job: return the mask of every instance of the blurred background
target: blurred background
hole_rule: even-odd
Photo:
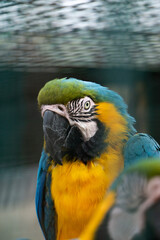
[[[9,240],[22,238],[26,239],[39,240],[43,239],[37,220],[34,205],[37,169],[43,142],[42,122],[37,105],[37,95],[42,86],[48,81],[55,78],[68,77],[73,77],[84,80],[97,82],[119,93],[125,100],[128,105],[128,111],[137,121],[135,125],[138,132],[145,132],[151,134],[160,144],[160,132],[159,128],[160,116],[160,16],[160,2],[156,0],[138,0],[134,1],[124,0],[46,0],[2,1],[0,3],[0,232],[2,240]]]

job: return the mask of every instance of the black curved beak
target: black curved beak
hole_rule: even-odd
[[[70,125],[67,119],[64,117],[54,112],[48,110],[44,112],[43,119],[43,127],[44,135],[46,143],[46,152],[50,154],[54,161],[59,164],[62,165],[62,161],[63,153],[62,149],[66,138],[70,129]]]

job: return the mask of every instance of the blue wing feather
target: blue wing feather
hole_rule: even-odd
[[[46,240],[54,240],[55,238],[55,212],[54,203],[51,197],[50,187],[51,183],[51,175],[48,171],[49,163],[49,157],[43,149],[42,152],[39,164],[37,179],[36,199],[35,200],[37,216],[44,235]]]
[[[153,157],[160,157],[160,147],[159,145],[150,135],[142,133],[137,133],[139,134],[136,134],[129,139],[125,146],[124,153],[124,166],[127,167],[134,163],[135,163],[141,159]]]
[[[45,184],[46,178],[46,172],[43,171],[40,176],[39,180],[37,182],[36,198],[36,209],[37,215],[39,222],[40,225],[43,231],[44,232],[45,232],[44,223],[43,209],[44,193]]]
[[[44,200],[44,196],[45,192],[44,193],[45,188],[46,176],[48,168],[48,157],[43,148],[39,164],[39,166],[37,178],[36,198],[35,200],[37,216],[39,221],[39,223],[43,231],[44,232],[45,232],[44,223],[43,208],[44,208],[43,204]]]

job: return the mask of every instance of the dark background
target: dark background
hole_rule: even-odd
[[[160,117],[160,99],[159,95],[160,89],[160,73],[158,72],[129,70],[121,69],[110,69],[66,68],[60,68],[55,71],[57,72],[50,73],[36,72],[32,73],[22,72],[18,72],[11,70],[0,72],[0,154],[0,166],[11,166],[21,164],[37,163],[39,160],[43,142],[42,121],[37,104],[37,96],[39,91],[46,82],[55,78],[72,77],[88,81],[94,81],[108,87],[113,90],[117,91],[125,100],[128,105],[128,111],[136,120],[136,124],[135,126],[138,132],[145,132],[150,134],[160,143],[159,125]]]

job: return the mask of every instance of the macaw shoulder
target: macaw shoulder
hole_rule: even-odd
[[[125,167],[127,167],[134,163],[135,163],[140,160],[145,158],[149,160],[152,157],[160,157],[160,148],[159,144],[155,141],[155,139],[150,136],[150,135],[142,133],[137,133],[129,139],[125,146],[124,151],[124,163]]]

